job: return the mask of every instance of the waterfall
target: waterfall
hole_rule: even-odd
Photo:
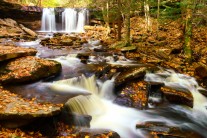
[[[110,80],[103,82],[95,78],[95,76],[88,77],[82,76],[64,80],[53,82],[53,85],[62,87],[61,89],[68,89],[63,85],[67,85],[79,88],[83,90],[91,93],[91,95],[84,96],[82,95],[72,98],[67,101],[65,105],[73,112],[83,114],[91,115],[92,119],[90,124],[91,128],[110,129],[116,132],[123,138],[138,138],[146,138],[146,133],[141,129],[136,129],[136,124],[141,124],[149,121],[152,122],[164,122],[168,126],[183,128],[187,128],[193,131],[195,131],[204,136],[207,136],[206,128],[207,124],[206,120],[207,116],[206,105],[206,98],[199,93],[198,90],[202,89],[197,83],[194,78],[181,74],[176,73],[170,70],[162,70],[161,72],[155,73],[147,73],[145,77],[145,81],[162,82],[169,87],[177,87],[189,90],[193,95],[194,99],[194,105],[193,109],[183,107],[182,105],[170,105],[166,107],[155,110],[138,110],[131,108],[120,106],[113,103],[113,91],[114,77]],[[51,87],[52,90],[55,87]],[[187,119],[183,119],[184,116]]]
[[[70,8],[66,8],[62,14],[62,16],[63,30],[67,32],[84,32],[84,26],[88,21],[88,17],[89,13],[87,9],[79,9],[81,10]]]
[[[110,80],[108,80],[104,82],[102,82],[98,80],[93,76],[86,78],[85,76],[81,76],[75,78],[63,80],[58,81],[54,82],[54,85],[66,84],[71,85],[77,87],[81,87],[91,92],[91,95],[87,96],[83,96],[81,95],[71,99],[65,104],[69,106],[70,110],[76,113],[83,114],[92,115],[91,128],[105,128],[113,130],[117,132],[124,138],[128,137],[133,138],[137,138],[137,133],[135,127],[137,122],[138,122],[142,120],[147,116],[131,108],[123,107],[116,105],[111,101],[113,94],[110,94],[112,97],[109,97],[105,95],[108,93],[113,92],[114,77]]]
[[[42,18],[41,31],[50,32],[52,32],[56,31],[56,26],[55,17],[55,13],[54,8],[45,8],[43,9]]]
[[[88,10],[84,9],[83,9],[78,13],[78,17],[77,30],[79,32],[84,32],[84,28],[85,24],[89,23],[88,22]]]
[[[67,32],[74,32],[76,30],[77,26],[77,16],[78,18],[77,14],[78,14],[76,10],[71,8],[66,8],[62,14],[63,22],[64,29],[63,30]]]
[[[165,86],[171,87],[172,88],[176,88],[185,89],[191,92],[193,96],[194,100],[193,104],[194,103],[192,111],[188,111],[183,108],[182,110],[190,117],[188,118],[194,118],[195,120],[199,120],[199,123],[201,123],[201,125],[207,125],[207,124],[205,121],[207,118],[207,98],[200,93],[199,94],[199,90],[204,90],[203,88],[199,86],[195,79],[195,78],[182,74],[176,73],[172,70],[161,70],[160,72],[153,74],[155,73],[147,73],[145,77],[146,82],[147,81],[156,82],[161,82],[165,84]],[[176,106],[172,107],[176,109],[178,107]],[[180,106],[179,109],[180,110],[181,110]]]
[[[63,32],[84,32],[84,26],[89,23],[89,12],[87,9],[83,9],[65,8],[63,12],[61,9],[59,9],[57,10],[53,8],[45,8],[43,9],[42,18],[41,31],[46,32],[53,32],[57,31],[57,29]],[[60,16],[55,16],[55,14],[58,14]],[[56,23],[56,20],[61,23]],[[59,19],[61,17],[62,15],[62,19]],[[56,19],[57,17],[58,19]],[[55,12],[56,10],[56,13]]]

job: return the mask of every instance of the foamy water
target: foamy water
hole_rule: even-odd
[[[147,121],[164,122],[169,126],[186,127],[195,131],[199,132],[205,129],[206,123],[206,110],[203,110],[202,107],[206,102],[206,98],[197,92],[197,89],[200,89],[196,82],[194,78],[173,72],[174,71],[166,71],[155,74],[147,73],[145,80],[148,81],[156,80],[158,82],[164,82],[168,87],[179,85],[176,87],[183,87],[190,90],[193,94],[195,100],[193,109],[186,108],[182,106],[174,105],[168,107],[165,111],[169,111],[169,114],[174,112],[180,114],[184,114],[188,116],[188,119],[192,119],[194,121],[190,122],[185,122],[185,120],[181,120],[174,118],[168,118],[166,115],[162,117],[162,110],[160,110],[160,113],[155,110],[139,111],[135,109],[121,106],[117,105],[113,103],[112,99],[114,99],[113,88],[113,79],[104,82],[100,82],[100,80],[96,80],[94,76],[87,78],[83,76],[76,78],[54,82],[54,85],[65,84],[86,89],[93,94],[90,96],[80,96],[70,99],[67,104],[73,112],[84,114],[92,115],[91,128],[101,128],[110,129],[119,133],[122,138],[135,138],[139,137],[141,138],[145,138],[144,133],[140,129],[136,129],[136,124],[143,123]],[[205,136],[205,132],[202,134]],[[193,124],[195,122],[198,124]]]

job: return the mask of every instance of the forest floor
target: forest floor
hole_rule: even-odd
[[[193,29],[191,45],[192,49],[192,62],[190,63],[186,62],[184,53],[183,49],[184,43],[184,33],[183,35],[184,28],[182,19],[164,21],[164,23],[159,23],[159,29],[157,29],[157,23],[156,19],[151,18],[152,27],[151,25],[151,31],[147,31],[146,27],[145,18],[143,17],[131,17],[131,41],[132,41],[131,45],[136,47],[136,50],[130,50],[124,52],[126,57],[130,59],[134,59],[142,63],[154,64],[158,66],[166,68],[175,70],[176,72],[186,74],[194,77],[200,82],[204,82],[199,84],[206,87],[205,81],[207,76],[207,32],[206,34],[207,26],[205,25],[194,26]],[[117,45],[121,42],[116,41],[116,32],[112,27],[111,33],[107,36],[106,32],[106,28],[100,27],[95,26],[91,31],[87,31],[86,34],[88,37],[92,37],[95,39],[101,39],[106,46]],[[124,34],[124,28],[121,33]],[[121,36],[124,38],[124,35]]]

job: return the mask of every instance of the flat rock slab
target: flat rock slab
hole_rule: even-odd
[[[0,83],[4,84],[7,83],[18,83],[35,81],[40,79],[54,75],[55,75],[61,72],[61,65],[59,62],[51,60],[41,59],[36,57],[30,56],[26,56],[28,57],[23,57],[16,59],[11,60],[5,63],[1,64],[0,69]]]
[[[173,89],[168,87],[161,87],[161,89],[164,95],[169,102],[176,104],[180,104],[188,106],[193,108],[193,97],[191,93],[186,91],[178,90]]]
[[[19,57],[28,56],[35,56],[37,52],[37,50],[33,48],[27,48],[12,46],[4,46],[0,45],[0,61],[2,61],[15,58]]]
[[[162,138],[160,137],[169,138],[200,138],[204,138],[203,136],[193,130],[183,128],[179,128],[179,126],[169,126],[164,122],[153,122],[149,121],[142,124],[137,124],[136,127],[137,129],[141,129],[147,137],[154,138]]]
[[[0,120],[13,119],[30,119],[38,117],[47,117],[52,116],[56,114],[60,113],[62,105],[60,104],[41,103],[39,103],[34,99],[28,100],[30,99],[25,99],[16,94],[10,92],[6,90],[4,90],[1,86],[0,91]]]

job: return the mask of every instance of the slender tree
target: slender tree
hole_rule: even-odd
[[[149,9],[150,11],[149,4],[149,0],[144,0],[144,9],[145,15],[146,27],[147,31],[151,31],[152,28],[150,27],[152,26],[151,23],[150,14]]]
[[[192,61],[192,51],[191,44],[192,28],[192,21],[193,13],[195,6],[195,0],[185,0],[183,1],[184,9],[183,7],[184,13],[183,11],[184,15],[184,23],[185,21],[184,30],[184,53],[186,61],[189,63]]]
[[[118,19],[118,25],[117,36],[117,40],[120,41],[121,39],[121,24],[122,26],[121,19],[121,0],[117,0],[118,10],[117,9]]]

